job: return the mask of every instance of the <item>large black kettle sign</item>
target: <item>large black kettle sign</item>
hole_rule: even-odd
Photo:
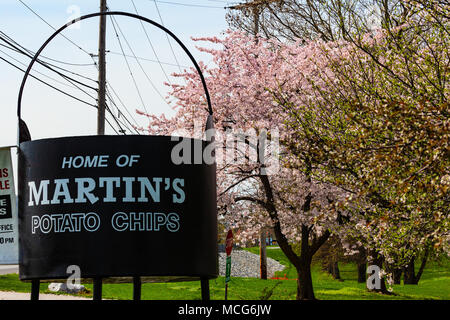
[[[202,151],[209,147],[206,141],[183,138],[184,143],[166,136],[88,136],[38,140],[21,143],[20,167],[23,175],[19,183],[20,279],[24,280],[37,279],[58,279],[67,277],[66,269],[70,265],[79,265],[82,278],[143,276],[173,280],[210,278],[217,277],[217,230],[215,165],[203,162],[195,164],[193,157],[180,153],[185,163],[173,163],[174,151],[180,143],[201,146]]]
[[[213,135],[208,129],[212,129],[213,111],[205,79],[198,64],[184,44],[171,32],[161,25],[149,19],[132,13],[107,11],[89,14],[73,20],[58,29],[43,44],[32,59],[24,75],[19,92],[17,111],[19,123],[18,184],[19,212],[19,270],[21,280],[64,279],[69,266],[75,265],[80,268],[82,278],[143,277],[143,281],[195,280],[202,279],[202,294],[207,295],[205,280],[218,276],[216,182]],[[198,73],[204,89],[209,114],[206,127],[207,141],[184,138],[157,136],[102,136],[72,137],[31,141],[31,135],[21,116],[22,97],[27,79],[40,54],[57,35],[73,23],[100,16],[117,16],[128,17],[148,23],[164,31],[176,41],[189,57]],[[34,280],[33,294],[39,288]]]

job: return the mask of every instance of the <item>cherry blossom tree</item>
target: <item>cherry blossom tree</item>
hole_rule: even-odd
[[[272,93],[268,88],[277,89],[282,82],[287,90],[298,88],[291,82],[296,78],[282,53],[284,49],[278,41],[265,40],[257,41],[238,32],[228,32],[224,39],[212,38],[201,38],[196,41],[206,41],[221,47],[216,49],[199,48],[213,57],[214,66],[210,67],[201,64],[206,77],[214,108],[214,125],[216,129],[216,155],[218,167],[218,197],[220,213],[232,227],[242,230],[239,235],[241,241],[257,238],[261,229],[267,227],[272,228],[281,249],[298,271],[297,299],[315,299],[310,272],[312,257],[328,238],[339,221],[340,211],[328,212],[328,207],[343,197],[343,191],[313,179],[314,167],[310,158],[315,156],[315,150],[307,148],[307,142],[296,140],[296,136],[285,122],[288,114],[275,104]],[[184,130],[184,135],[201,137],[202,127],[197,120],[206,118],[204,92],[196,72],[190,70],[177,76],[185,78],[185,85],[172,85],[171,96],[175,98],[177,115],[170,119],[148,115],[150,123],[146,129],[149,133],[170,134],[177,130]],[[299,242],[301,247],[299,253],[295,248]],[[299,151],[293,155],[292,150]]]
[[[352,208],[353,232],[358,233],[378,264],[384,259],[390,264],[412,268],[412,277],[417,284],[430,251],[448,253],[449,227],[448,179],[449,175],[448,131],[448,66],[449,62],[448,43],[448,11],[440,11],[434,6],[419,7],[419,11],[404,25],[356,36],[349,41],[342,41],[314,44],[322,47],[322,51],[309,60],[321,73],[319,79],[308,76],[315,96],[309,101],[290,96],[281,89],[273,93],[277,102],[290,112],[290,124],[301,135],[315,137],[316,147],[324,155],[323,168],[327,172],[322,178],[352,194],[352,200],[347,208]],[[424,259],[418,275],[414,275],[414,259],[422,252]],[[304,93],[299,86],[298,94],[304,99]]]
[[[227,32],[224,38],[199,38],[220,48],[198,48],[214,57],[212,66],[200,65],[205,72],[215,111],[214,118],[217,148],[219,207],[228,224],[243,230],[239,235],[243,241],[257,237],[262,227],[272,227],[282,250],[298,271],[297,299],[314,299],[310,268],[312,257],[333,232],[343,240],[348,236],[366,249],[371,264],[405,267],[423,251],[426,258],[430,253],[449,252],[448,188],[449,182],[448,125],[448,30],[440,15],[439,20],[432,18],[435,12],[427,7],[403,25],[367,33],[347,40],[283,43],[273,39],[255,39],[238,32]],[[171,118],[150,116],[147,132],[168,134],[183,129],[186,135],[201,137],[202,126],[195,123],[207,116],[203,88],[195,71],[187,70],[177,76],[185,79],[184,85],[173,84],[171,95],[175,100],[177,115]],[[300,251],[293,249],[296,243],[300,243]]]

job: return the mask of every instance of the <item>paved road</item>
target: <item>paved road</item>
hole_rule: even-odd
[[[17,273],[19,272],[18,267],[18,265],[0,265],[0,275],[5,274]]]

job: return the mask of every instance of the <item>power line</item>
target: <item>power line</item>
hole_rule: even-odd
[[[131,46],[125,36],[117,22],[117,20],[113,17],[112,17],[119,31],[127,45],[132,54],[134,58],[138,64],[141,70],[144,74],[147,79],[153,88],[163,101],[167,103],[167,102],[164,98],[148,75],[144,68],[142,66],[140,62],[137,58]]]
[[[5,42],[12,47],[1,45],[5,47],[16,52],[24,55],[32,59],[32,55],[28,53],[33,53],[32,51],[27,49],[19,44],[10,37],[3,32],[1,32],[0,40]],[[48,66],[47,63],[43,62],[38,59],[37,62],[59,75],[69,82],[72,86],[81,91],[90,97],[95,100],[95,98],[84,90],[79,87],[72,82],[76,82],[84,85],[84,84],[57,71]],[[31,77],[46,85],[59,92],[63,94],[87,105],[97,108],[97,106],[74,96],[56,87],[51,85],[45,81],[31,74],[30,75]],[[69,85],[61,82],[53,78],[38,71],[34,71],[62,85],[69,86]],[[4,61],[19,70],[25,73],[25,70],[21,68],[1,57],[0,59]],[[0,50],[4,54],[15,61],[25,66],[27,65],[4,52]],[[108,123],[117,134],[117,132],[108,120]],[[97,89],[87,86],[95,90]],[[120,124],[117,125],[121,128]]]
[[[59,60],[42,56],[44,58],[58,63],[77,66],[85,66],[94,65],[98,69],[98,65],[94,58],[94,54],[90,53],[69,38],[62,34],[59,34],[77,48],[89,56],[92,60],[94,64],[79,64],[69,63]],[[27,4],[23,1],[19,0],[19,2],[37,17],[53,30],[55,31],[58,30],[48,22],[40,15]],[[54,72],[58,73],[60,76],[71,79],[73,82],[78,80],[69,77],[49,67],[50,63],[37,60],[40,63],[48,68]],[[72,71],[53,65],[52,66],[81,77],[85,77]],[[137,92],[140,98],[146,112],[147,112],[145,104],[139,91]],[[123,116],[125,120],[131,124],[123,112],[122,113],[116,104],[116,107]],[[58,89],[61,92],[74,98],[79,101],[83,102],[83,100],[77,98]],[[126,111],[131,115],[128,110],[120,99],[116,92],[116,96],[118,97]],[[132,75],[134,84],[138,90],[137,83],[134,78],[134,75]],[[129,70],[132,74],[131,68],[128,63],[127,59],[125,59],[128,65]],[[86,77],[85,78],[95,82],[98,81]],[[121,48],[122,54],[124,57],[126,56],[123,51],[123,48]],[[135,60],[140,59],[144,60],[144,58],[139,58],[135,56]],[[120,45],[121,47],[120,39],[118,39]],[[25,49],[30,53],[32,51]],[[147,75],[145,76],[151,81]],[[88,104],[97,107],[97,106],[87,103]],[[114,117],[115,118],[114,114],[110,114]],[[114,89],[109,85],[112,90]],[[65,81],[69,81],[67,78]],[[85,86],[87,85],[80,83]],[[150,61],[150,59],[145,59]],[[177,66],[180,67],[178,63]],[[162,95],[158,92],[160,96]],[[112,127],[110,123],[108,124]],[[97,90],[96,88],[93,89]],[[135,122],[134,118],[132,117]]]
[[[223,9],[225,8],[223,7],[207,5],[191,4],[181,3],[168,1],[150,0],[152,1],[160,3],[174,5],[190,7],[205,8]]]
[[[122,134],[123,132],[124,136],[126,134],[126,130],[123,129],[124,126],[128,131],[132,132],[132,130],[127,124],[120,120],[120,114],[121,114],[119,109],[112,98],[113,97],[110,97],[109,93],[106,93],[112,104],[116,106],[116,108],[119,112],[118,116],[116,117],[113,113],[107,103],[106,107],[107,105],[107,110],[114,119],[119,127]],[[122,117],[130,124],[132,129],[133,127],[133,126],[128,120],[126,117]],[[135,131],[139,134],[137,131],[137,130]]]
[[[86,65],[94,65],[97,69],[98,71],[98,65],[94,58],[94,54],[90,53],[77,44],[69,38],[62,34],[60,34],[60,35],[80,50],[86,54],[92,59],[93,63],[94,64],[83,64],[83,66]],[[24,6],[42,21],[52,29],[55,31],[58,30],[49,23],[41,16],[34,10],[22,0],[19,0]],[[116,133],[118,132],[112,127],[112,126],[107,119],[106,120]],[[60,60],[56,62],[63,63],[65,63],[64,62]],[[89,80],[97,82],[96,80],[90,79]],[[127,111],[129,110],[123,105]],[[82,64],[78,64],[76,65],[80,65]],[[76,100],[80,100],[82,99],[78,99]],[[98,107],[94,105],[96,108]]]
[[[119,128],[121,133],[126,134],[124,129],[122,128],[121,123],[115,116],[112,112],[107,103],[105,103],[105,108],[106,106],[105,110],[107,110],[113,118],[116,123],[117,124]],[[104,120],[107,121],[107,119],[108,118],[104,117]],[[117,134],[117,131],[116,132]]]
[[[50,24],[28,5],[23,1],[21,0],[17,0],[20,2],[30,11],[35,15],[42,21],[51,28],[55,31],[57,31],[57,29]],[[64,35],[63,34],[59,34],[63,37],[68,41],[78,48],[80,50],[87,54],[92,58],[93,55],[78,45],[73,41]]]
[[[41,72],[35,70],[35,72],[56,82],[63,85],[76,88],[91,98],[95,100],[95,97],[94,97],[83,89],[79,87],[76,83],[83,84],[82,83],[78,81],[59,72],[46,65],[46,64],[39,60],[37,62],[52,71],[56,73],[70,84],[63,83]],[[30,51],[24,47],[24,51],[7,41],[0,35],[0,40],[5,41],[9,45],[13,47],[9,47],[5,45],[1,44],[0,45],[14,51],[24,55],[32,59],[31,55],[26,53]],[[21,64],[27,67],[27,65],[4,52],[0,51],[2,52],[11,59],[12,59]],[[83,85],[94,90],[96,89],[89,86]],[[13,42],[18,43],[13,40]],[[11,39],[10,37],[7,38]],[[21,47],[23,46],[18,45]]]
[[[119,135],[118,131],[113,127],[109,120],[105,117],[105,120],[108,124],[113,130],[117,135]]]
[[[122,52],[128,69],[133,82],[136,89],[139,97],[144,108],[147,114],[147,110],[138,86],[127,58],[126,56],[118,33],[113,19],[111,18],[112,25],[114,29],[117,40],[118,40],[119,46]]]
[[[137,122],[131,114],[129,110],[130,109],[126,107],[124,103],[120,97],[116,92],[109,81],[107,79],[106,84],[106,94],[107,96],[116,108],[120,114],[122,114],[125,120],[132,126],[133,126],[125,115],[119,108],[119,106],[115,103],[113,98],[110,92],[109,93],[109,88],[110,88],[117,98],[121,104],[122,106],[130,116],[132,119],[136,124],[138,126]]]
[[[74,83],[72,78],[63,75],[57,72],[57,74],[61,76],[70,83],[70,85],[59,81],[43,73],[38,71],[33,71],[56,82],[62,85],[70,87],[74,87],[82,92],[94,100],[96,100],[96,98],[78,86]],[[32,57],[26,52],[30,52],[34,54],[32,51],[27,49],[19,44],[10,37],[0,31],[3,35],[7,37],[10,41],[17,45],[17,46],[7,42],[11,47],[1,44],[0,45],[16,52],[24,55],[30,58]],[[1,49],[0,51],[11,59],[25,66],[26,67],[27,65],[4,52]],[[37,62],[45,66],[49,63],[42,62],[38,58]],[[72,71],[60,68],[68,72]],[[123,130],[119,123],[118,124],[122,131]],[[1,40],[5,41],[1,36],[0,37]],[[52,68],[51,71],[55,72]],[[88,79],[95,81],[91,79],[86,77]],[[117,123],[117,119],[113,119],[116,121]],[[54,67],[61,68],[57,66],[56,66]],[[97,89],[90,87],[95,90]],[[115,116],[111,113],[113,117]],[[24,49],[22,50],[18,48]],[[78,75],[81,76],[83,75]]]
[[[62,90],[31,74],[29,74],[29,76],[42,83],[59,92],[67,96],[80,102],[95,108],[97,108],[97,106],[74,96]],[[0,60],[1,60],[7,63],[25,74],[25,70],[19,67],[7,60],[0,56]],[[108,119],[105,119],[108,124],[113,130],[116,134],[118,134],[117,130],[114,128]],[[120,124],[118,124],[120,128],[121,128]],[[113,117],[114,119],[114,114]]]
[[[108,86],[109,87],[110,87],[113,93],[117,98],[122,106],[127,112],[138,128],[139,125],[128,109],[124,104],[120,97],[116,92],[109,82],[107,82],[107,93],[110,99],[116,107],[121,114],[124,115],[123,112],[121,112],[119,108],[112,98],[112,96],[109,92]],[[131,126],[133,126],[128,119],[124,116],[128,123],[130,123]]]
[[[97,108],[97,106],[74,96],[56,87],[35,76],[30,74],[30,78],[31,77],[42,83],[59,92],[76,100],[92,107]],[[7,60],[2,57],[0,57],[0,59],[17,69],[24,73],[25,73],[25,70],[19,67]]]
[[[165,33],[166,38],[168,42],[170,49],[174,58],[179,69],[180,73],[182,73],[182,70],[180,65],[176,56],[173,48],[171,42],[167,33]],[[157,4],[157,1],[153,0],[154,3],[159,17],[161,22],[161,25],[164,26],[164,24],[159,8]]]
[[[257,8],[261,6],[268,5],[272,3],[278,3],[284,0],[254,0],[244,3],[242,3],[226,7],[225,8],[225,9],[240,10],[251,8]]]
[[[79,77],[93,82],[98,83],[98,81],[89,77],[83,75],[70,70],[68,70],[59,66],[46,62],[42,62],[49,66],[51,66],[60,70],[64,70],[62,71],[75,75]],[[91,65],[93,65],[92,63]]]
[[[56,59],[52,58],[42,55],[40,55],[41,58],[49,60],[54,62],[71,66],[83,67],[86,66],[95,66],[95,63],[72,63]]]
[[[2,37],[7,39],[11,43],[8,43],[9,45],[14,47],[15,48],[11,48],[6,46],[4,46],[11,50],[15,51],[22,54],[28,53],[27,57],[28,56],[33,56],[36,54],[32,50],[28,49],[20,44],[12,38],[7,35],[7,34],[0,30],[0,38]],[[97,83],[97,82],[98,81],[93,79],[67,69],[61,67],[51,63],[42,61],[39,59],[43,58],[44,58],[55,61],[65,64],[70,64],[65,62],[64,62],[50,58],[40,55],[38,60],[39,60],[39,63],[44,63],[55,68],[59,69],[77,76]],[[82,64],[73,64],[79,66]],[[88,64],[91,65],[95,65],[93,64]]]
[[[36,61],[41,65],[50,70],[54,72],[64,78],[86,87],[93,90],[96,90],[96,88],[92,87],[81,82],[62,73],[54,69],[46,63],[42,62],[41,60],[37,59]],[[32,59],[33,57],[32,55],[21,49],[8,40],[4,38],[4,37],[0,35],[0,40],[1,40],[9,45],[15,49],[20,53]]]
[[[155,49],[150,39],[143,23],[142,20],[139,20],[139,21],[144,32],[146,36],[148,42],[156,58],[158,63],[159,63],[160,67],[168,82],[168,83],[172,83],[171,82],[160,61],[157,54]],[[139,15],[139,13],[136,6],[134,2],[134,0],[131,0],[131,2],[133,6],[136,13],[137,14]]]
[[[173,63],[163,62],[163,61],[146,58],[138,56],[135,57],[139,60],[147,61],[151,62],[158,63],[169,66],[177,67],[179,66]],[[124,54],[110,50],[108,50],[105,52],[109,53],[122,56]],[[181,65],[180,66],[184,68],[189,68],[189,66]],[[133,56],[129,55],[124,55],[128,57],[134,58]]]
[[[119,114],[118,116],[119,118],[121,113],[123,117],[133,128],[133,126],[126,116],[120,109],[119,107],[115,102],[110,92],[109,91],[108,86],[109,86],[119,100],[122,106],[130,116],[136,124],[138,126],[136,121],[131,114],[128,109],[120,98],[115,91],[109,82],[107,80],[106,85],[106,95],[111,102],[116,108]],[[111,116],[115,118],[115,116],[112,112],[113,111],[108,110],[111,114]],[[131,131],[129,128],[128,129]]]
[[[72,86],[66,83],[64,83],[45,74],[36,70],[32,71],[55,82],[61,85],[69,87],[73,87]],[[0,50],[1,54],[2,53],[10,59],[20,64],[25,67],[29,66],[28,65],[10,55],[2,50]],[[2,44],[0,44],[0,46],[5,46],[3,47],[9,48]]]

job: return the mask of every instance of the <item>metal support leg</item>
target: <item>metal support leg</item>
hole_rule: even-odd
[[[31,285],[31,293],[30,300],[37,301],[35,300],[39,300],[39,294],[40,284],[40,280],[32,280]]]
[[[204,278],[201,279],[201,284],[202,300],[205,301],[209,301],[210,299],[209,281],[208,279]]]
[[[133,299],[134,301],[138,301],[141,300],[141,278],[139,277],[133,277]]]
[[[98,301],[102,300],[102,278],[94,278],[93,283],[93,299],[94,301]]]

